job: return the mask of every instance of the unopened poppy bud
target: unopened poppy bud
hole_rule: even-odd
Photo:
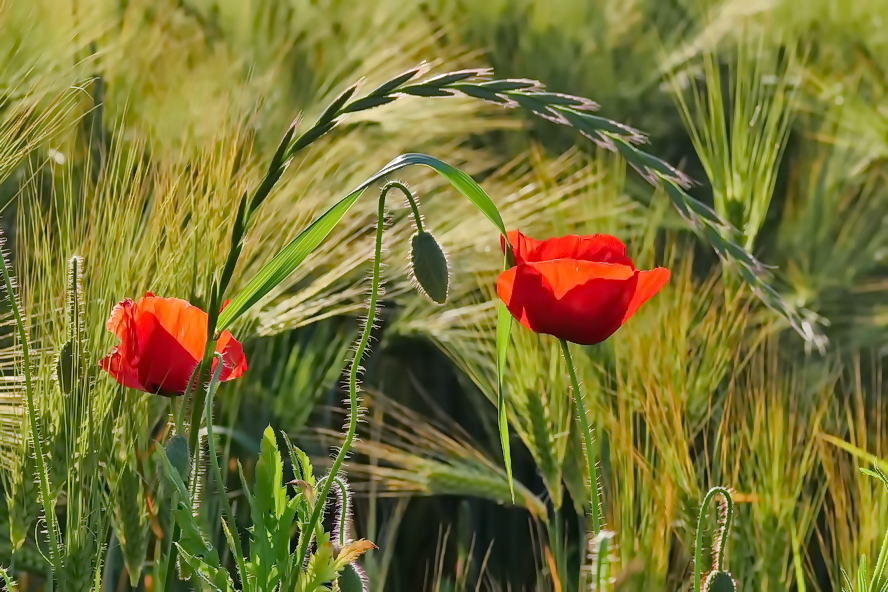
[[[412,241],[411,258],[412,272],[420,292],[431,300],[438,304],[444,304],[447,299],[449,288],[449,268],[445,253],[435,238],[429,233],[421,231],[414,235]]]
[[[70,339],[63,344],[57,360],[57,375],[61,392],[66,395],[70,394],[73,389],[74,356],[73,347],[73,342]]]
[[[182,479],[183,483],[187,485],[191,471],[191,463],[190,452],[187,438],[180,434],[176,434],[170,438],[165,447],[165,452],[170,463],[176,470]]]
[[[722,571],[711,571],[706,577],[702,585],[703,592],[735,592],[736,586],[734,581],[729,573]]]
[[[369,592],[369,583],[367,578],[363,571],[357,564],[353,563],[346,566],[342,571],[339,577],[338,582],[339,588],[341,592]]]

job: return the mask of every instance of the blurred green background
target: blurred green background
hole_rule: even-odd
[[[881,361],[888,349],[888,2],[881,0],[432,0],[425,2],[334,0],[1,0],[0,5],[0,166],[2,218],[47,383],[61,342],[66,260],[72,253],[85,256],[90,354],[97,360],[113,343],[102,326],[114,302],[146,291],[203,302],[211,273],[225,260],[232,211],[244,189],[254,186],[286,126],[299,114],[312,121],[342,89],[361,78],[368,89],[425,60],[433,73],[490,65],[498,77],[538,78],[552,90],[592,98],[603,115],[648,133],[650,148],[699,182],[690,192],[735,224],[746,247],[773,269],[775,286],[829,342],[808,344],[747,290],[732,269],[694,238],[667,199],[615,156],[567,129],[474,100],[410,98],[355,116],[300,155],[259,215],[233,283],[238,287],[320,211],[400,153],[426,152],[474,175],[501,209],[507,226],[540,238],[559,234],[607,232],[626,240],[639,268],[661,263],[674,271],[669,285],[609,342],[582,351],[579,371],[601,447],[606,520],[617,533],[623,585],[646,589],[685,589],[690,568],[690,544],[702,494],[713,484],[735,488],[739,510],[727,564],[743,590],[838,590],[863,552],[873,557],[888,520],[881,484],[856,472],[884,456],[888,442]],[[516,328],[506,381],[518,498],[510,500],[496,429],[492,286],[499,266],[498,238],[485,219],[432,175],[410,169],[400,176],[419,196],[427,223],[449,254],[454,279],[449,304],[434,308],[411,290],[405,259],[411,228],[405,207],[394,205],[386,245],[387,293],[365,382],[367,409],[348,472],[356,490],[355,531],[380,546],[362,560],[376,591],[568,590],[567,572],[585,559],[575,500],[585,497],[567,381],[555,341]],[[370,200],[356,206],[327,242],[234,332],[246,343],[251,371],[219,392],[217,418],[228,428],[227,453],[249,467],[266,424],[285,431],[323,463],[344,420],[340,374],[363,312],[374,206]],[[68,500],[68,549],[93,558],[106,543],[107,590],[128,590],[123,568],[138,569],[151,540],[150,488],[130,470],[166,409],[164,400],[117,390],[106,376],[96,376],[92,404],[106,409],[95,428],[103,467],[92,502]],[[30,461],[20,453],[21,407],[14,346],[0,357],[6,379],[0,389],[0,443],[6,498],[0,528],[28,539],[14,559],[21,578],[42,569],[33,534],[37,492],[20,477]],[[42,402],[62,472],[74,469],[78,425],[47,389]],[[0,563],[11,563],[10,544],[0,541]]]

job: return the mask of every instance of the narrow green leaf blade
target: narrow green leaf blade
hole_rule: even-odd
[[[496,338],[497,360],[497,404],[499,431],[505,466],[513,502],[514,500],[514,486],[511,460],[508,419],[506,409],[503,383],[511,328],[512,317],[503,303],[499,302],[497,308],[497,323]]]
[[[853,456],[859,459],[875,466],[882,472],[888,472],[888,461],[882,459],[837,437],[820,432],[819,437],[831,444],[849,453]]]
[[[397,157],[325,212],[295,238],[277,255],[259,271],[255,277],[233,298],[219,316],[217,330],[221,331],[227,328],[244,313],[283,281],[318,247],[366,189],[389,174],[412,165],[422,165],[433,169],[473,203],[494,225],[502,235],[506,236],[506,229],[496,205],[478,184],[467,174],[433,157],[423,154],[411,153]]]
[[[304,230],[254,276],[252,280],[237,294],[220,314],[218,322],[218,331],[224,330],[232,323],[291,274],[323,241],[352,206],[364,190],[360,189],[351,193],[335,204]]]
[[[283,485],[283,469],[281,456],[277,444],[275,433],[271,427],[267,427],[264,432],[260,448],[260,453],[255,470],[255,477],[254,494],[263,516],[268,522],[268,530],[273,530],[276,526],[275,522],[283,512],[286,504],[286,491]]]
[[[388,165],[400,168],[411,165],[423,165],[434,169],[456,189],[472,202],[494,225],[502,235],[506,236],[506,230],[503,221],[495,204],[481,187],[466,173],[433,157],[424,154],[414,153],[409,153],[395,159]]]

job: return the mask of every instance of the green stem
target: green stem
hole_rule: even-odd
[[[233,528],[232,536],[236,549],[236,555],[235,559],[242,577],[246,577],[246,567],[244,563],[244,554],[242,546],[233,517],[232,509],[225,490],[224,481],[216,450],[213,429],[213,420],[212,416],[214,395],[217,388],[221,371],[223,367],[223,355],[217,353],[215,356],[217,364],[208,387],[205,409],[205,416],[210,462],[217,491],[225,519]]]
[[[578,417],[580,423],[586,451],[586,460],[591,491],[590,496],[590,507],[593,536],[598,535],[601,530],[601,497],[598,480],[597,459],[593,443],[592,430],[589,424],[583,400],[583,396],[580,390],[568,342],[563,339],[559,339],[569,374],[574,396],[574,400]]]
[[[716,537],[719,548],[713,550],[713,569],[724,571],[724,557],[727,540],[727,534],[730,528],[733,514],[733,501],[728,490],[723,487],[714,487],[707,492],[703,500],[699,515],[695,541],[694,558],[694,592],[700,592],[702,580],[702,558],[706,511],[716,495],[721,495],[725,504],[725,518]]]
[[[411,208],[414,219],[418,232],[423,232],[422,219],[416,199],[410,190],[403,184],[396,181],[387,183],[382,192],[386,194],[389,189],[399,189],[405,196]]]
[[[51,501],[48,475],[38,426],[33,392],[31,370],[30,348],[23,317],[16,298],[13,284],[5,255],[0,254],[2,262],[2,272],[4,284],[14,317],[22,349],[25,383],[26,399],[31,437],[35,451],[41,498],[47,525],[47,530],[50,543],[50,556],[54,577],[60,576],[61,568],[59,552],[58,524],[56,520],[54,506]],[[50,578],[50,587],[53,582]]]
[[[370,296],[368,306],[368,316],[351,362],[349,374],[349,392],[350,408],[348,428],[343,443],[330,468],[329,475],[336,476],[348,453],[355,438],[358,420],[358,405],[357,386],[360,364],[370,340],[379,296],[380,270],[385,212],[385,200],[389,190],[397,188],[409,195],[411,194],[402,184],[394,182],[384,186],[380,194],[378,205],[378,212]],[[312,537],[321,515],[334,480],[332,477],[324,480],[323,486],[315,500],[315,504],[306,527],[301,534],[297,557],[299,564],[304,560]],[[416,214],[418,220],[418,210],[414,210]]]
[[[348,488],[344,480],[337,476],[333,476],[339,490],[340,502],[337,530],[338,537],[336,541],[338,545],[343,546],[348,542],[345,537],[348,527],[350,505]]]
[[[177,550],[176,543],[181,533],[178,522],[174,523],[172,535],[169,543],[169,547],[168,551],[163,558],[164,572],[164,586],[161,592],[172,592],[175,579],[176,562]]]

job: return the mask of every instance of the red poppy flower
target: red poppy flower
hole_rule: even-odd
[[[516,265],[504,272],[497,278],[497,292],[510,312],[521,324],[535,332],[549,334],[578,344],[589,345],[602,342],[619,329],[638,309],[641,305],[659,291],[668,280],[670,273],[665,267],[643,272],[635,269],[623,243],[613,236],[599,234],[588,236],[571,235],[538,241],[525,236],[518,231],[511,231],[508,235]]]
[[[123,386],[147,392],[171,396],[182,394],[187,390],[188,382],[203,355],[206,343],[208,316],[205,312],[182,299],[157,297],[147,292],[144,297],[136,302],[128,298],[116,305],[106,325],[122,342],[99,362],[100,367],[111,375]],[[223,367],[220,373],[220,382],[239,378],[247,369],[247,363],[241,344],[227,331],[223,331],[215,347],[215,351],[222,354]],[[213,370],[217,363],[214,358]]]

